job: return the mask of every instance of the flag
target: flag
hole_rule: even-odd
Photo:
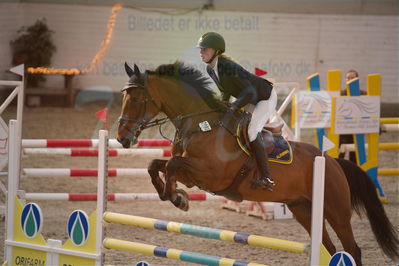
[[[255,75],[258,76],[262,76],[267,74],[268,72],[259,68],[255,67]]]
[[[322,149],[324,155],[324,152],[329,150],[335,147],[335,145],[332,141],[327,138],[328,137],[323,136],[323,145],[322,143],[323,151]]]
[[[22,76],[24,75],[24,64],[20,64],[20,65],[14,67],[8,70],[11,72],[19,75]]]
[[[107,118],[108,108],[105,108],[95,113],[95,116],[100,120],[105,123],[107,123]]]

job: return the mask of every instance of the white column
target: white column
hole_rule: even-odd
[[[311,254],[310,265],[319,265],[320,257],[320,246],[322,242],[323,215],[324,201],[324,195],[325,173],[325,158],[321,156],[316,156],[315,158],[313,172],[313,182],[312,205],[312,209],[311,232]]]
[[[96,265],[101,266],[103,263],[103,256],[101,255],[102,249],[102,243],[104,235],[103,226],[103,216],[106,207],[107,193],[106,184],[107,186],[108,168],[108,131],[104,130],[100,130],[99,135],[98,160],[98,177],[97,198],[97,202],[96,233],[96,252],[100,257],[100,259],[96,261]]]
[[[14,120],[10,120],[9,125],[9,150],[8,154],[9,156],[8,165],[8,185],[7,202],[6,225],[6,240],[10,241],[14,240],[13,234],[14,230],[14,223],[15,201],[16,194],[18,187],[19,171],[18,166],[19,154],[17,150],[17,141],[18,137],[17,134],[20,121]],[[5,256],[6,260],[11,264],[12,262],[12,246],[5,246]]]

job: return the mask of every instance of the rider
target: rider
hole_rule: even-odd
[[[225,42],[223,37],[219,34],[215,32],[209,32],[202,35],[199,40],[197,46],[200,50],[200,55],[203,62],[207,63],[207,72],[214,81],[221,92],[223,101],[228,101],[232,95],[237,99],[232,103],[229,111],[234,112],[248,104],[254,104],[254,108],[248,130],[250,145],[262,177],[253,180],[254,183],[263,187],[271,191],[275,183],[270,174],[269,167],[267,161],[267,154],[264,149],[265,145],[261,132],[265,124],[274,113],[277,101],[277,96],[272,83],[249,72],[236,62],[223,54],[225,51]]]

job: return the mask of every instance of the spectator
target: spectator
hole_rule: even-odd
[[[340,145],[343,144],[352,144],[354,143],[354,139],[352,134],[348,134],[350,135],[340,135],[339,137],[339,141]],[[352,69],[348,71],[347,72],[345,76],[346,80],[346,83],[350,82],[352,80],[359,77],[358,73],[356,70]],[[352,152],[349,152],[349,160],[357,164],[356,155],[354,151],[350,151]],[[341,96],[348,96],[346,88],[344,89],[346,90],[341,90]],[[339,156],[339,158],[344,158],[345,154],[346,153],[340,153]],[[366,92],[361,90],[361,95],[365,95],[367,93]]]
[[[354,79],[359,77],[359,76],[357,71],[353,69],[352,69],[348,71],[347,70],[346,77],[346,82],[348,82]]]

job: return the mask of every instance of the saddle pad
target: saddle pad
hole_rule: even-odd
[[[275,146],[273,150],[268,154],[268,161],[284,164],[291,164],[293,160],[293,154],[292,149],[290,143],[281,136],[277,137],[273,136]],[[237,131],[237,135],[236,139],[239,146],[248,156],[252,156],[249,148],[247,145],[243,144],[244,142],[241,138],[240,133],[242,132],[238,127]]]
[[[290,143],[281,136],[277,137],[274,137],[275,147],[272,152],[268,155],[269,157],[269,161],[285,164],[291,164],[293,160],[293,155]]]

